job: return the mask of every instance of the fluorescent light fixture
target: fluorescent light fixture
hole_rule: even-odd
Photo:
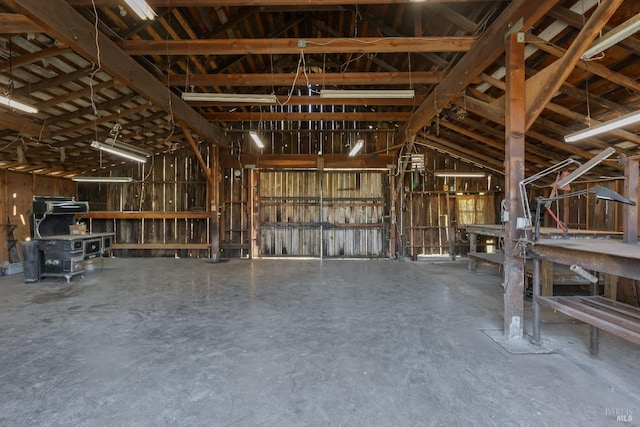
[[[364,140],[360,139],[359,139],[349,152],[349,156],[352,157],[356,155],[362,148],[364,145]]]
[[[91,147],[103,151],[122,157],[141,163],[145,163],[147,161],[147,157],[143,155],[132,152],[106,143],[102,143],[98,141],[94,141],[91,143]],[[122,145],[122,143],[119,144]]]
[[[72,181],[76,182],[91,183],[126,183],[133,182],[133,177],[103,177],[95,176],[97,177],[87,176],[79,176],[77,177],[71,177]]]
[[[249,133],[250,137],[252,138],[256,145],[260,148],[264,148],[264,145],[259,136],[256,132],[252,131],[250,132]]]
[[[367,98],[403,99],[407,99],[414,98],[415,94],[414,90],[320,90],[320,98],[352,99]]]
[[[573,142],[597,135],[608,131],[626,126],[635,123],[640,122],[640,111],[634,111],[636,112],[629,113],[620,117],[577,132],[569,134],[564,138],[566,142]]]
[[[153,20],[156,16],[156,15],[152,8],[147,4],[145,0],[124,0],[127,4],[136,14],[140,19],[145,20]]]
[[[626,21],[622,24],[595,40],[593,44],[586,50],[580,58],[584,60],[587,60],[612,46],[629,37],[640,30],[640,12],[633,17]]]
[[[485,177],[485,173],[481,172],[465,172],[445,171],[434,171],[434,177],[441,177],[464,178],[481,178]]]
[[[38,109],[26,104],[4,96],[0,96],[0,104],[7,106],[7,107],[29,113],[37,113]]]
[[[277,97],[274,95],[264,94],[237,94],[215,93],[206,93],[182,92],[182,99],[185,101],[232,102],[259,103],[268,103],[273,104],[277,103]]]
[[[556,188],[564,188],[575,180],[583,175],[610,156],[615,153],[615,149],[613,147],[609,147],[604,150],[585,163],[580,166],[575,170],[571,173],[556,183]]]
[[[148,157],[152,155],[152,153],[146,150],[133,145],[120,142],[111,138],[105,138],[105,144],[109,146],[121,149],[125,151],[135,153],[145,157]]]

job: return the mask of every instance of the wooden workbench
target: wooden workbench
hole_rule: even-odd
[[[622,237],[622,233],[610,231],[570,229],[565,233],[560,229],[552,227],[542,227],[540,230],[540,235],[545,241],[549,240],[559,242],[563,242],[581,240],[594,241],[594,239],[615,239],[603,241],[616,241]],[[541,296],[549,296],[553,295],[553,286],[563,284],[584,284],[584,282],[576,279],[576,275],[568,272],[566,267],[562,268],[554,268],[554,260],[543,259],[541,269],[542,269],[541,278]],[[469,224],[465,226],[466,231],[469,236],[470,248],[469,256],[472,261],[479,256],[484,258],[484,253],[476,256],[477,250],[477,236],[482,235],[500,238],[505,237],[505,230],[502,224]],[[470,269],[474,268],[470,261]],[[531,267],[528,272],[532,272]],[[554,273],[554,269],[559,271]],[[607,288],[607,293],[611,292]]]

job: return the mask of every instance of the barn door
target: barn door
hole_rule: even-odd
[[[384,173],[364,171],[260,171],[258,194],[258,244],[260,256],[321,257],[383,257],[385,226],[383,220],[384,204],[383,193]]]
[[[260,171],[259,176],[259,224],[258,243],[261,256],[298,256],[321,257],[320,204],[321,194],[319,172],[313,171]]]
[[[323,173],[322,215],[323,213],[322,252],[324,257],[382,257],[384,253],[384,228],[383,215],[384,209],[383,188],[384,176],[382,172],[357,171],[332,171]]]

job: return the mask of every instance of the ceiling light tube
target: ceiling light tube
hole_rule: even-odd
[[[152,8],[147,4],[145,0],[124,0],[127,4],[136,14],[140,19],[145,20],[153,20],[156,16],[156,15]]]
[[[481,172],[465,172],[445,171],[434,171],[434,177],[441,177],[464,178],[481,178],[485,177],[485,173]]]
[[[221,102],[234,102],[257,103],[268,103],[273,104],[277,103],[277,98],[275,95],[263,94],[237,94],[215,93],[205,93],[185,92],[181,94],[184,101],[198,101]]]
[[[349,153],[349,157],[353,157],[354,156],[361,150],[364,145],[364,140],[360,139],[361,140],[357,140],[356,144],[353,146]]]
[[[400,99],[407,99],[414,98],[415,94],[415,90],[320,90],[320,98],[350,99],[369,98]]]
[[[4,96],[0,96],[0,104],[7,106],[7,107],[29,113],[36,113],[39,111],[36,108],[26,104]]]
[[[581,165],[575,170],[571,173],[560,180],[556,182],[556,187],[561,189],[565,187],[592,169],[606,159],[615,153],[616,151],[613,147],[609,147],[604,150],[585,163]]]
[[[640,111],[636,111],[606,122],[601,123],[597,125],[568,135],[564,138],[566,142],[573,142],[597,135],[608,131],[626,126],[635,123],[640,122]]]
[[[128,183],[133,182],[133,177],[100,177],[98,176],[94,177],[90,176],[79,176],[77,177],[72,177],[71,180],[75,182],[90,183]]]
[[[640,30],[640,12],[633,17],[626,21],[622,24],[595,40],[591,47],[585,51],[581,57],[581,59],[586,60],[590,59],[601,52],[629,37]]]
[[[117,148],[130,152],[138,154],[142,156],[148,157],[152,155],[152,153],[142,148],[129,144],[122,142],[116,141],[112,138],[105,138],[105,144],[109,146]]]
[[[252,138],[256,145],[260,148],[264,148],[264,145],[257,133],[253,131],[249,132],[250,137]]]
[[[122,157],[141,163],[145,163],[147,160],[146,156],[127,151],[121,148],[116,147],[108,144],[97,141],[93,141],[91,144],[91,147],[103,151]]]

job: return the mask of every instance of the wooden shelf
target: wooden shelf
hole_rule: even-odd
[[[84,216],[93,219],[207,219],[211,217],[211,212],[201,212],[203,211],[195,212],[184,211],[178,212],[166,212],[144,211],[93,211]]]

